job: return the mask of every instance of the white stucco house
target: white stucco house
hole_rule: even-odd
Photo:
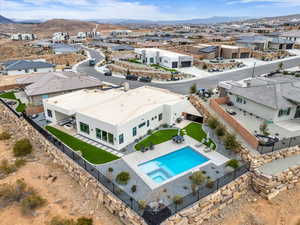
[[[280,77],[272,78],[263,77],[251,78],[240,81],[224,81],[219,83],[220,93],[220,97],[228,96],[233,105],[238,108],[261,118],[270,123],[274,123],[287,120],[300,119],[300,78],[292,78],[284,76],[278,76]]]
[[[11,34],[11,40],[20,41],[31,41],[37,39],[37,35],[29,33],[19,33],[15,34]]]
[[[142,63],[150,65],[153,64],[157,64],[164,67],[173,68],[191,67],[193,64],[193,57],[191,56],[186,55],[173,52],[156,48],[136,48],[135,51],[138,55]]]
[[[300,44],[300,30],[290,30],[292,31],[283,32],[282,34],[278,35],[283,38],[287,39],[291,41],[293,41],[297,44]]]
[[[4,62],[0,63],[0,64],[2,68],[2,74],[7,75],[16,75],[27,74],[40,73],[44,73],[53,72],[55,69],[55,65],[43,61],[35,60],[37,61],[27,60],[11,60]]]
[[[191,104],[185,96],[173,93],[167,90],[146,86],[129,90],[122,89],[98,90],[82,90],[50,98],[43,101],[45,115],[47,120],[55,124],[59,125],[61,121],[67,120],[69,118],[73,118],[73,122],[76,133],[90,139],[117,150],[120,150],[146,134],[149,130],[153,130],[163,124],[174,124],[177,118],[187,115],[201,116]]]

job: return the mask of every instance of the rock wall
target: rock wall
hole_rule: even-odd
[[[120,200],[112,193],[95,179],[87,172],[70,159],[53,145],[49,142],[37,131],[29,124],[23,119],[18,118],[2,104],[0,104],[0,121],[3,121],[10,125],[10,130],[16,133],[20,137],[25,137],[29,139],[35,148],[42,149],[54,162],[63,167],[66,172],[75,180],[77,181],[81,188],[88,190],[93,194],[93,198],[97,201],[101,202],[111,213],[117,215],[124,224],[142,225],[146,225],[145,221],[133,211],[129,208]]]
[[[271,199],[278,195],[280,192],[285,190],[294,188],[298,183],[299,185],[300,177],[300,166],[296,166],[288,169],[277,175],[272,176],[266,175],[257,170],[255,170],[253,178],[253,189],[263,197],[269,199]]]
[[[204,198],[203,198],[192,206],[188,208],[181,211],[175,215],[172,216],[162,223],[164,225],[183,225],[194,224],[192,225],[201,224],[205,224],[205,220],[209,219],[212,216],[218,214],[219,211],[234,201],[239,199],[240,197],[248,192],[251,182],[251,173],[249,172],[240,177],[234,181],[223,187],[216,192]]]

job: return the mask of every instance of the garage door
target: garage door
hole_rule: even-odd
[[[250,54],[248,53],[241,53],[240,58],[249,58]]]
[[[182,62],[181,63],[181,67],[191,67],[191,61],[184,61]]]

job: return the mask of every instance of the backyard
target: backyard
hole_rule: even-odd
[[[144,147],[148,147],[151,145],[156,145],[170,140],[175,136],[178,134],[178,129],[170,129],[160,130],[155,132],[135,145],[135,149],[137,150],[141,150],[143,146]],[[186,131],[186,135],[187,135],[200,142],[205,138],[207,137],[207,134],[203,131],[202,126],[202,124],[192,122],[181,130],[181,135],[184,134],[184,130]],[[210,138],[209,141],[204,144],[210,147],[212,143],[213,145],[213,149],[217,148],[215,144]]]
[[[50,126],[46,126],[46,128],[49,132],[55,136],[61,141],[71,148],[76,151],[80,151],[82,154],[83,158],[84,158],[91,163],[96,164],[101,164],[113,161],[114,160],[118,159],[120,158],[102,149],[96,147],[80,140],[59,130],[55,128]]]
[[[14,92],[8,92],[1,94],[0,97],[1,98],[9,99],[18,101],[19,104],[18,105],[16,108],[16,111],[19,112],[24,112],[26,108],[26,105],[23,103],[18,99],[16,97]]]

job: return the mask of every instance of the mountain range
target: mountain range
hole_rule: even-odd
[[[0,24],[7,24],[16,23],[12,20],[7,18],[0,15]]]

